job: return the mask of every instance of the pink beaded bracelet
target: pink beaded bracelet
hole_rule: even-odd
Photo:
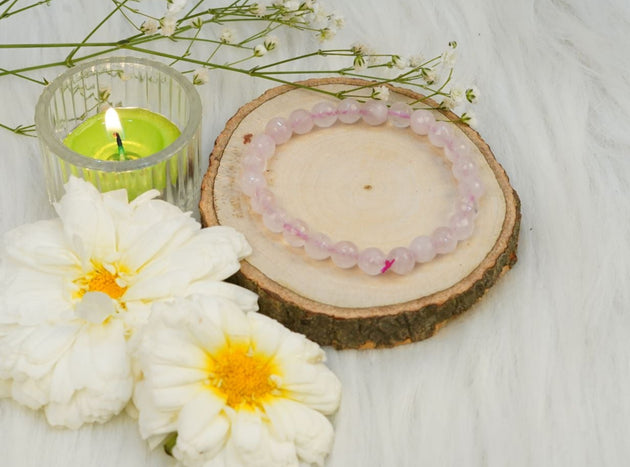
[[[287,119],[280,117],[273,118],[267,123],[264,133],[254,136],[244,151],[239,184],[242,191],[249,199],[252,210],[262,216],[263,224],[272,232],[282,234],[287,243],[295,247],[304,247],[306,254],[313,259],[322,260],[330,258],[335,265],[341,268],[351,268],[357,265],[364,272],[370,275],[382,274],[391,269],[398,274],[406,274],[412,271],[416,263],[427,263],[439,254],[445,254],[454,250],[458,242],[469,238],[473,233],[478,201],[485,191],[470,152],[470,145],[465,139],[456,136],[451,124],[435,120],[431,110],[413,110],[409,105],[399,102],[388,108],[383,102],[371,101],[361,104],[353,99],[345,99],[337,105],[329,101],[320,102],[309,111],[302,109],[294,110]],[[351,124],[363,119],[367,124],[375,126],[385,123],[389,118],[394,126],[402,128],[409,127],[418,135],[427,135],[431,144],[444,149],[445,156],[451,163],[451,171],[457,183],[459,195],[447,225],[438,227],[429,235],[421,235],[412,240],[407,247],[395,247],[386,255],[380,249],[372,247],[361,250],[351,241],[333,241],[325,234],[311,230],[303,221],[292,217],[278,204],[273,193],[268,189],[264,174],[268,160],[275,155],[276,146],[287,142],[294,134],[301,135],[310,132],[314,127],[327,128],[339,121],[345,124]]]

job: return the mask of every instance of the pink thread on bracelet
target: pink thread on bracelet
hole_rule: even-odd
[[[281,233],[288,244],[295,247],[303,247],[307,255],[316,260],[331,259],[336,266],[346,269],[358,266],[365,274],[379,275],[391,270],[400,275],[410,273],[417,264],[427,263],[439,255],[447,254],[454,250],[458,242],[466,240],[472,235],[479,202],[485,191],[472,156],[470,143],[464,138],[456,135],[452,124],[435,120],[432,112],[424,109],[414,110],[407,104],[401,102],[395,103],[389,108],[383,102],[371,101],[361,104],[353,99],[344,99],[337,105],[329,101],[320,102],[309,111],[302,109],[294,110],[288,118],[278,117],[272,118],[267,124],[264,132],[253,137],[242,154],[242,168],[238,181],[241,190],[249,199],[252,210],[261,216],[264,227],[275,233]],[[387,255],[377,248],[372,247],[361,250],[351,241],[333,241],[323,233],[311,230],[303,221],[292,217],[277,203],[274,195],[267,187],[264,174],[267,162],[275,153],[276,146],[285,143],[294,135],[306,134],[316,127],[327,128],[339,121],[345,124],[352,124],[362,119],[366,124],[374,126],[383,124],[389,119],[393,126],[401,128],[410,127],[415,134],[428,137],[431,144],[444,150],[444,155],[451,163],[451,171],[457,183],[459,195],[447,225],[439,226],[430,235],[421,235],[413,239],[408,246],[393,248]]]

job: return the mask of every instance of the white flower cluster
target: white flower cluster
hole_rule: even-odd
[[[89,183],[72,177],[66,186],[66,194],[55,206],[58,218],[19,227],[4,235],[0,259],[0,397],[10,397],[31,409],[43,409],[50,425],[77,428],[86,423],[105,422],[123,410],[133,397],[143,438],[155,441],[177,434],[174,455],[184,466],[221,465],[235,466],[274,465],[322,464],[332,445],[333,428],[327,418],[339,405],[340,383],[324,364],[325,354],[316,344],[257,313],[257,296],[248,290],[222,281],[240,269],[239,260],[252,251],[242,235],[229,227],[201,228],[197,222],[174,206],[154,198],[159,194],[153,189],[128,203],[125,189],[101,194]]]

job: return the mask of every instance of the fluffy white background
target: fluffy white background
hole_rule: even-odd
[[[441,53],[449,40],[458,40],[457,82],[478,84],[484,97],[476,110],[480,123],[478,128],[509,175],[522,200],[523,215],[518,263],[474,308],[427,341],[388,350],[328,352],[330,366],[343,382],[343,402],[335,421],[337,439],[327,466],[623,466],[630,457],[630,343],[630,186],[630,4],[626,0],[524,1],[512,0],[432,0],[418,1],[346,0],[335,4],[348,23],[335,42],[344,46],[360,40],[382,51],[399,51],[403,55]],[[51,429],[41,416],[6,400],[0,402],[0,466],[165,466],[169,460],[160,452],[147,452],[132,420],[123,415],[107,424],[70,431]],[[50,216],[35,142],[0,129],[0,231]],[[111,6],[110,2],[53,0],[51,4],[0,22],[0,43],[80,40]],[[236,109],[271,85],[229,75],[213,75],[213,82],[201,89],[205,105],[204,154],[209,153],[215,136]],[[29,123],[40,89],[19,79],[0,79],[0,123]],[[0,67],[11,68],[65,55],[66,51],[0,52]],[[295,41],[290,47],[299,53],[308,47]],[[54,76],[60,69],[40,74]]]

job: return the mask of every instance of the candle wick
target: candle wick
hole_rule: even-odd
[[[118,148],[118,152],[119,160],[126,160],[126,156],[122,141],[122,140],[119,133],[115,132],[114,134],[116,139],[116,141]]]

